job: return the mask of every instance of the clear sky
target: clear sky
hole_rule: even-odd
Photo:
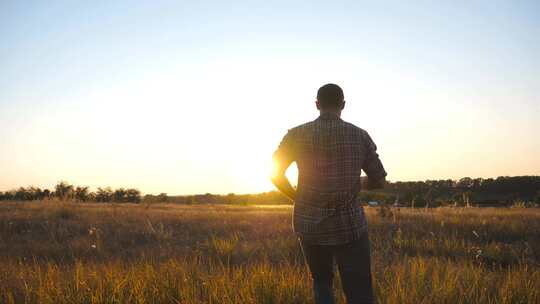
[[[540,1],[375,1],[286,1],[4,1],[0,2],[0,190],[29,185],[52,187],[59,179],[90,186],[137,187],[146,193],[166,192],[170,194],[249,192],[272,190],[268,177],[271,155],[287,129],[318,117],[314,103],[317,87],[332,81],[343,87],[347,104],[342,118],[367,130],[376,142],[391,181],[540,174]]]

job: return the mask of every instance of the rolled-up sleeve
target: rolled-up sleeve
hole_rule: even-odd
[[[373,141],[368,133],[364,131],[363,134],[363,138],[365,150],[366,155],[363,163],[362,168],[368,177],[375,179],[373,180],[378,180],[384,178],[387,174],[377,152],[377,146]]]

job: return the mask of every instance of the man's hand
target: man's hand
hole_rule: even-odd
[[[383,177],[379,179],[373,179],[368,176],[366,177],[361,177],[361,190],[369,190],[382,189],[386,185],[386,181],[385,177]]]
[[[271,180],[272,182],[280,192],[281,192],[291,200],[294,201],[296,196],[296,191],[292,186],[289,181],[283,173],[282,175],[278,176],[272,176]]]

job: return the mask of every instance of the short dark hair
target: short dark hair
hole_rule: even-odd
[[[317,99],[319,104],[322,108],[338,108],[343,104],[344,98],[343,90],[339,86],[335,84],[330,83],[324,85],[318,89],[317,95]]]

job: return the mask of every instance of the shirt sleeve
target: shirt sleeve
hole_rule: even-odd
[[[277,149],[273,154],[273,158],[274,162],[278,169],[286,170],[291,163],[296,160],[296,152],[293,134],[292,130],[289,130],[282,140]]]
[[[377,152],[377,146],[373,141],[368,133],[364,131],[363,135],[366,152],[366,156],[362,168],[368,177],[375,179],[373,180],[378,180],[384,178],[387,174],[385,170]]]

